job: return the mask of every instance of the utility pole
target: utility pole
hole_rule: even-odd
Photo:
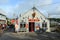
[[[14,15],[15,25],[16,23],[16,14],[14,12],[13,17]]]
[[[50,15],[49,14],[48,12],[48,19]]]

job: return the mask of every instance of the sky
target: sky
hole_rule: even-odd
[[[13,16],[15,13],[16,16],[25,12],[30,9],[34,6],[40,11],[42,11],[45,16],[47,15],[48,16],[49,14],[49,17],[60,17],[60,0],[0,0],[0,10],[2,10],[6,12],[4,14],[8,15],[6,16],[10,18],[15,17]]]

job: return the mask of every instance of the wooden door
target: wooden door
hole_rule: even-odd
[[[35,28],[35,23],[33,22],[29,22],[29,32],[34,32]]]

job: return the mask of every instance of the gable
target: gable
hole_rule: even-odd
[[[35,8],[33,12],[33,8],[29,10],[22,15],[20,16],[23,17],[28,18],[32,18],[32,15],[35,11],[35,18],[39,18],[44,20],[46,18],[40,11]]]

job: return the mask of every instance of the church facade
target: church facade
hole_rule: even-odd
[[[41,28],[46,27],[47,28],[46,32],[50,32],[50,22],[39,10],[35,7],[32,8],[23,14],[20,15],[18,20],[20,29],[20,31],[33,32],[34,32],[41,29]]]

